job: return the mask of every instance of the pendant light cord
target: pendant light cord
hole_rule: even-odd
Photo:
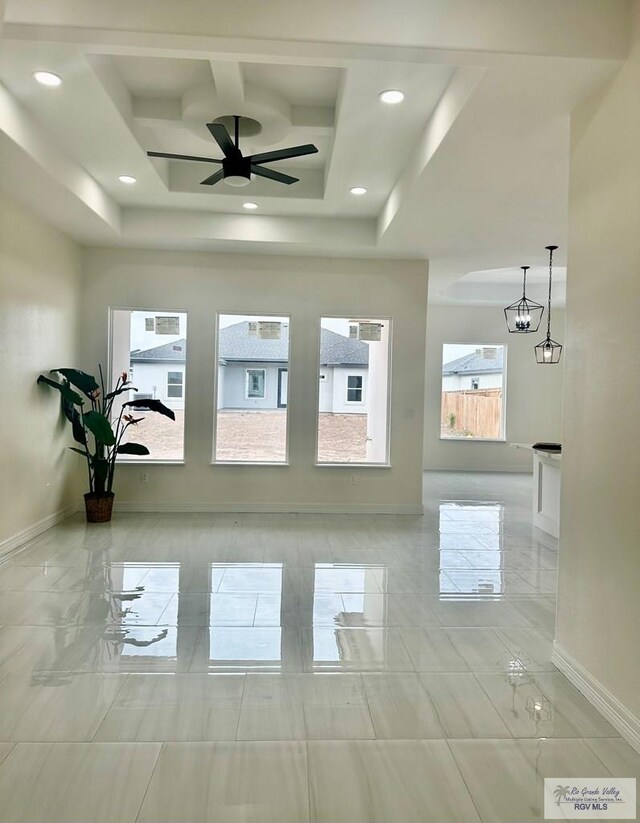
[[[551,315],[551,307],[552,285],[552,268],[553,252],[553,248],[549,248],[549,283],[548,298],[547,335],[547,339],[550,339]]]

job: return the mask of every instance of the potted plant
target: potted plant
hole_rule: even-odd
[[[72,427],[73,437],[80,447],[69,447],[86,459],[89,490],[84,496],[87,522],[108,522],[111,518],[114,497],[113,482],[118,454],[144,456],[150,453],[147,447],[138,443],[122,442],[126,431],[144,418],[134,418],[127,409],[141,408],[162,414],[175,421],[175,413],[156,399],[131,400],[123,403],[113,426],[112,415],[114,400],[124,393],[136,389],[131,385],[126,371],[120,375],[113,390],[105,393],[103,373],[99,365],[100,385],[93,376],[82,371],[69,368],[54,369],[49,373],[61,375],[62,381],[54,380],[42,375],[37,378],[37,384],[47,384],[60,392],[62,411]]]

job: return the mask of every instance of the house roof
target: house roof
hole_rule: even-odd
[[[286,362],[288,358],[289,326],[283,323],[281,339],[272,340],[249,336],[248,329],[249,325],[248,320],[220,329],[220,344],[219,357],[221,361],[268,362]],[[321,365],[342,365],[367,366],[369,353],[367,344],[326,329],[321,329]],[[131,362],[184,362],[186,358],[186,340],[183,339],[146,350],[135,350],[130,353]]]
[[[498,373],[503,371],[503,359],[504,347],[490,347],[496,350],[495,357],[485,357],[484,353],[488,347],[478,349],[474,352],[451,361],[443,365],[442,370],[442,375],[467,374]]]
[[[186,356],[186,340],[185,338],[145,350],[141,350],[137,349],[130,352],[130,357],[131,362],[185,362]]]

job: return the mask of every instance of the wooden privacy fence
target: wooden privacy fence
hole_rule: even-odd
[[[471,435],[478,438],[499,438],[501,433],[502,388],[490,389],[447,391],[442,392],[441,421],[443,432],[455,437],[467,436]]]

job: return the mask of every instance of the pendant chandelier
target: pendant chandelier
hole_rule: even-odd
[[[553,245],[546,247],[549,252],[549,285],[548,296],[547,319],[547,331],[546,338],[534,347],[537,364],[557,364],[560,360],[563,346],[551,338],[551,305],[552,283],[552,275],[553,253],[558,247]]]
[[[523,274],[523,292],[521,298],[508,306],[504,310],[505,319],[509,333],[532,333],[538,330],[544,311],[544,306],[534,301],[530,300],[526,297],[526,279],[529,266],[522,266]]]

